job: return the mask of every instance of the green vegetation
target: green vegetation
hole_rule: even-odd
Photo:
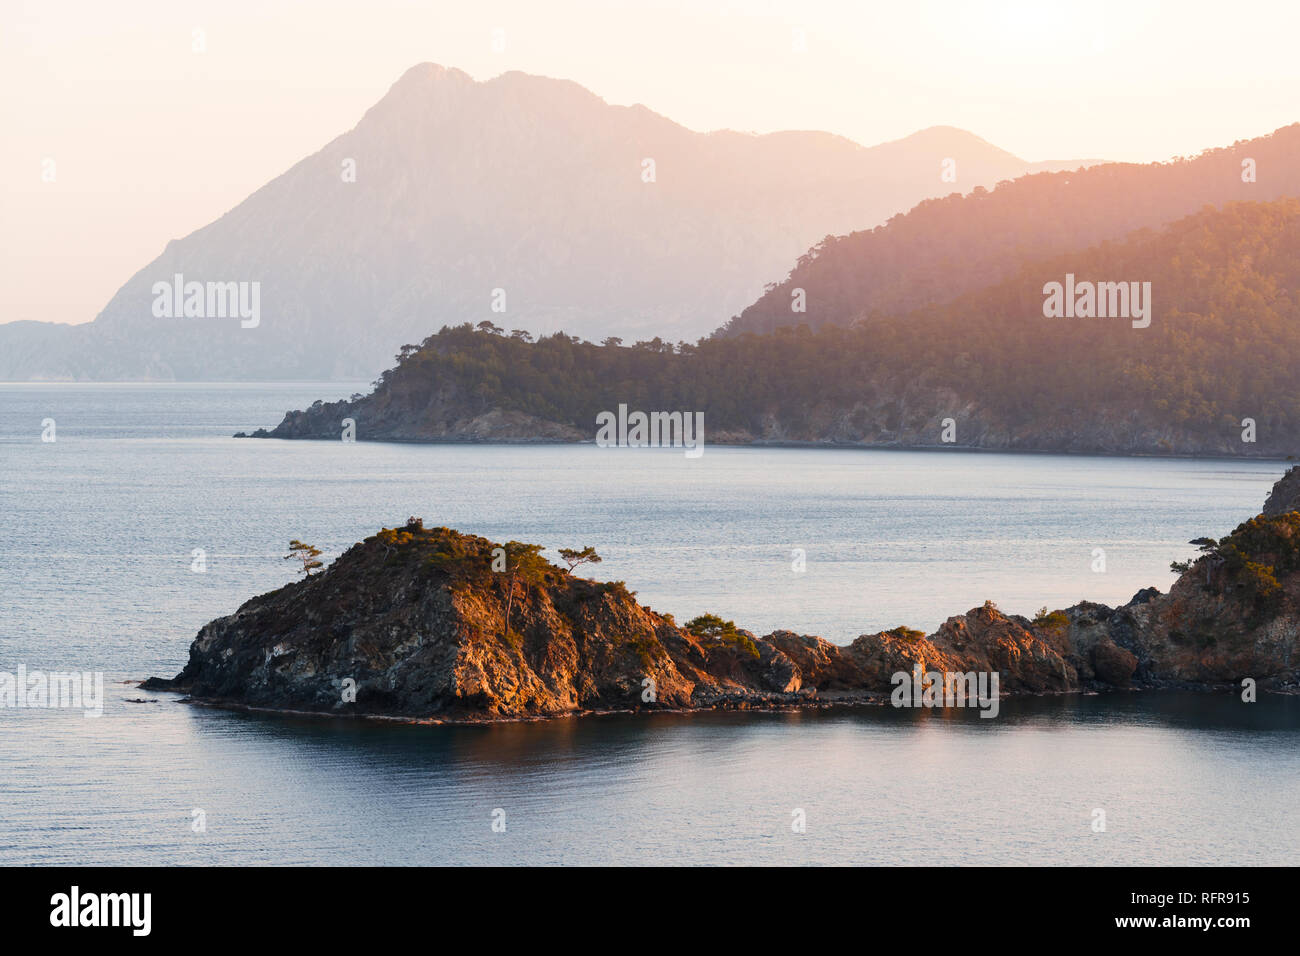
[[[1069,619],[1063,610],[1048,611],[1047,607],[1043,606],[1037,612],[1033,620],[1034,625],[1040,629],[1057,630],[1063,630],[1069,626]]]
[[[384,551],[386,566],[395,567],[415,561],[425,568],[443,573],[452,578],[453,585],[488,586],[504,577],[513,576],[516,581],[531,586],[548,586],[561,583],[566,577],[564,572],[541,556],[543,546],[514,541],[503,544],[445,527],[425,528],[420,518],[410,518],[404,526],[383,529],[372,538]]]
[[[978,187],[965,197],[958,193],[924,202],[875,229],[825,239],[798,260],[785,282],[770,284],[765,295],[726,325],[725,334],[768,333],[780,327],[805,323],[814,329],[905,313],[953,298],[1013,276],[1029,259],[1056,256],[1177,220],[1211,204],[1300,195],[1300,168],[1293,160],[1300,147],[1300,124],[1293,124],[1267,136],[1165,163],[1097,165],[1087,169],[1034,175],[1000,183],[992,192]],[[1270,182],[1242,183],[1241,172],[1245,156],[1272,171]],[[807,313],[791,311],[792,290],[806,290]],[[1162,289],[1158,303],[1171,292]]]
[[[285,556],[284,560],[297,560],[301,562],[299,573],[309,577],[313,571],[323,567],[323,562],[318,560],[322,552],[317,548],[293,538],[289,545],[289,553]]]
[[[636,597],[636,592],[629,589],[624,581],[620,580],[606,582],[592,582],[600,594],[609,593],[617,597],[632,599]]]
[[[1270,604],[1282,595],[1277,575],[1300,571],[1300,512],[1293,511],[1271,517],[1260,515],[1244,523],[1219,542],[1214,554],[1221,563],[1225,580],[1231,581],[1244,590],[1247,596],[1258,604]]]
[[[902,640],[913,642],[918,641],[926,637],[923,631],[904,626],[899,626],[884,632]]]
[[[761,655],[756,643],[747,635],[739,632],[733,621],[725,621],[715,614],[705,614],[694,618],[685,625],[685,630],[700,640],[717,645],[733,647],[755,658]]]
[[[509,639],[510,631],[509,623],[514,602],[517,596],[527,598],[529,585],[544,585],[555,568],[539,555],[543,546],[523,543],[511,540],[501,547],[493,549],[493,571],[503,573],[505,580],[506,600],[503,624],[504,633]]]
[[[445,527],[425,528],[421,519],[412,517],[401,527],[383,529],[362,545],[374,544],[383,551],[383,567],[389,572],[403,567],[444,576],[451,590],[481,595],[495,591],[502,603],[501,633],[512,646],[521,647],[524,637],[510,627],[516,604],[527,599],[532,589],[552,588],[552,599],[558,602],[585,602],[608,594],[619,600],[634,601],[636,594],[622,581],[601,582],[572,577],[570,571],[552,564],[541,554],[544,546],[511,540],[503,544]],[[573,568],[582,563],[599,563],[600,557],[591,546],[578,551],[560,548],[560,553]]]
[[[629,639],[626,644],[637,656],[643,668],[650,669],[656,660],[664,660],[670,657],[667,651],[659,641],[652,635]]]
[[[1200,537],[1188,542],[1197,546],[1203,557],[1207,558],[1207,577],[1221,563],[1217,559],[1217,551],[1218,543],[1214,538]],[[1171,571],[1181,575],[1189,571],[1199,559],[1171,562],[1170,567]]]
[[[1278,575],[1287,575],[1300,571],[1300,512],[1294,511],[1271,517],[1259,515],[1238,526],[1232,533],[1217,541],[1205,538],[1191,542],[1200,546],[1203,555],[1188,565],[1204,564],[1206,570],[1206,588],[1219,593],[1238,591],[1258,606],[1267,606],[1279,600],[1283,592]]]
[[[442,329],[419,346],[406,346],[376,385],[384,406],[419,413],[437,393],[468,417],[494,409],[523,412],[594,434],[596,415],[626,402],[630,409],[703,410],[710,435],[723,431],[761,435],[773,420],[789,436],[846,440],[888,438],[902,426],[933,428],[937,440],[940,417],[966,405],[1007,433],[1025,435],[1086,431],[1086,423],[1108,424],[1118,434],[1184,432],[1238,445],[1243,415],[1256,418],[1260,444],[1243,450],[1300,442],[1300,295],[1300,199],[1236,204],[1188,217],[1158,234],[1147,233],[1025,268],[1015,277],[949,303],[895,316],[878,315],[851,327],[783,328],[770,335],[739,335],[675,344],[656,338],[629,346],[598,345],[559,333],[532,342],[468,325]],[[1043,283],[1061,280],[1068,271],[1083,280],[1151,281],[1153,310],[1151,327],[1134,330],[1126,319],[1044,319]]]
[[[593,547],[588,546],[580,550],[562,548],[557,551],[567,565],[571,573],[580,565],[584,563],[597,564],[603,560]]]
[[[503,600],[502,633],[513,646],[521,646],[523,638],[509,627],[516,602],[526,599],[531,588],[582,585],[573,599],[587,600],[596,595],[610,593],[630,600],[636,596],[621,582],[591,582],[572,578],[569,572],[552,564],[541,555],[544,546],[511,540],[503,544],[445,527],[425,528],[422,519],[411,517],[403,527],[382,529],[372,540],[384,550],[384,565],[389,568],[417,566],[448,577],[451,588],[464,592],[496,589]],[[560,549],[560,554],[572,568],[582,563],[598,563],[601,559],[593,548],[587,547],[579,551]]]

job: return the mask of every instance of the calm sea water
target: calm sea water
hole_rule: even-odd
[[[284,410],[349,394],[361,385],[292,386],[0,386],[0,668],[103,670],[108,680],[103,718],[56,710],[0,710],[0,863],[1290,863],[1300,849],[1300,701],[1267,696],[1249,707],[1229,696],[1136,694],[1005,702],[998,720],[877,709],[826,714],[608,717],[474,728],[382,726],[233,714],[190,707],[123,682],[179,671],[199,626],[292,577],[283,549],[296,536],[335,554],[365,535],[413,516],[495,538],[599,549],[598,577],[625,580],[650,606],[684,617],[712,610],[762,634],[780,626],[840,641],[898,623],[926,629],[989,598],[1021,614],[1089,598],[1116,604],[1146,585],[1168,586],[1168,562],[1189,556],[1191,537],[1223,534],[1258,510],[1282,463],[1094,458],[963,453],[711,448],[697,461],[673,451],[557,446],[433,446],[232,440],[233,431],[276,424]],[[54,419],[57,441],[41,442],[42,420]],[[193,550],[204,550],[207,571],[192,572]],[[505,833],[490,828],[495,809],[505,811]],[[1106,832],[1091,829],[1096,809],[1106,811]],[[796,809],[807,817],[806,833],[791,831]],[[796,548],[806,554],[806,571],[791,570]]]

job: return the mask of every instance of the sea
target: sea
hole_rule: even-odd
[[[1250,704],[1234,693],[1138,692],[1004,700],[998,717],[874,707],[820,712],[612,715],[481,726],[405,725],[225,712],[138,689],[140,679],[179,672],[201,625],[294,578],[287,542],[301,538],[333,558],[359,539],[411,517],[498,539],[597,550],[604,560],[585,573],[626,583],[642,603],[684,619],[710,611],[760,634],[783,628],[840,642],[898,624],[927,630],[990,599],[1008,614],[1066,607],[1083,599],[1122,604],[1143,587],[1168,588],[1194,537],[1223,535],[1256,513],[1286,462],[823,448],[707,447],[697,459],[679,450],[560,445],[408,444],[360,442],[233,439],[233,432],[275,426],[285,411],[367,390],[363,383],[219,384],[50,384],[0,384],[0,671],[103,673],[102,714],[51,707],[0,708],[0,864],[577,865],[1292,864],[1300,846],[1300,698],[1265,694]]]

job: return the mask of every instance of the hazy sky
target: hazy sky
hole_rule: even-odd
[[[437,2],[286,0],[0,2],[0,320],[89,321],[124,280],[176,239],[214,219],[271,178],[352,126],[407,68],[425,60],[458,67],[480,80],[511,69],[576,80],[613,104],[641,103],[695,130],[826,129],[870,146],[933,125],[958,125],[1028,160],[1094,157],[1148,162],[1256,136],[1300,119],[1299,5],[1292,0],[1247,4],[1142,0],[892,0],[888,3],[773,0]],[[496,30],[504,30],[504,51],[493,49]],[[195,30],[202,31],[205,50],[194,51]]]

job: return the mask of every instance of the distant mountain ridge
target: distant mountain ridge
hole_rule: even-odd
[[[1210,205],[1300,196],[1300,124],[1293,124],[1268,135],[1205,152],[1194,158],[1142,165],[1107,163],[1076,171],[1025,177],[990,191],[978,188],[968,195],[931,199],[875,228],[828,238],[801,256],[785,280],[771,285],[763,296],[720,329],[720,334],[766,333],[785,326],[844,326],[879,315],[898,314],[946,302],[1010,276],[1032,260],[1083,249],[1107,240],[1120,240],[1137,229],[1161,227]],[[798,290],[802,312],[792,308]]]
[[[0,326],[0,380],[59,379],[267,380],[371,378],[388,365],[400,345],[421,340],[442,325],[489,319],[505,327],[588,336],[693,338],[706,333],[748,303],[819,238],[876,223],[927,198],[1071,163],[1029,164],[966,132],[942,126],[869,149],[829,133],[791,131],[764,135],[691,131],[641,106],[612,106],[576,83],[513,72],[480,83],[456,69],[423,63],[407,71],[352,129],[277,177],[214,222],[168,245],[162,254],[123,284],[93,323],[78,327],[23,321]],[[180,275],[190,282],[260,282],[260,321],[250,329],[229,318],[158,318],[153,313],[153,285]],[[956,182],[943,181],[941,163],[955,160]],[[348,162],[355,162],[355,182],[344,181]],[[653,160],[654,182],[646,182],[646,159]]]

